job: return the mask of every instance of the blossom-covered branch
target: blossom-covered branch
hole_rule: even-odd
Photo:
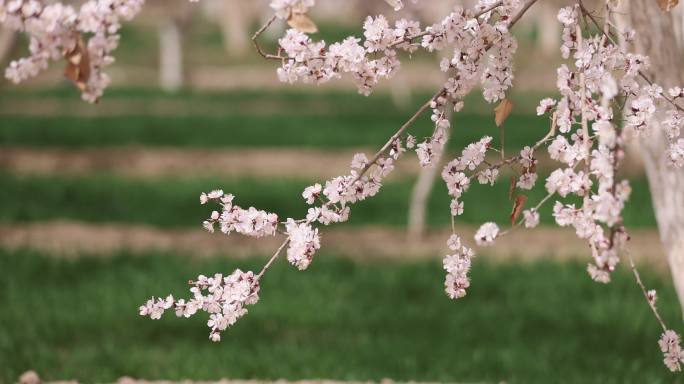
[[[111,80],[103,69],[113,63],[114,59],[111,55],[118,45],[121,22],[130,20],[138,14],[145,0],[91,0],[84,2],[78,10],[58,2],[46,5],[37,0],[0,0],[0,23],[12,29],[29,34],[29,56],[11,62],[4,75],[15,84],[33,77],[48,67],[50,60],[66,59],[67,65],[65,75],[81,89],[83,100],[96,103]]]
[[[453,59],[441,64],[444,70],[453,74],[442,89],[423,105],[397,130],[370,160],[363,154],[356,154],[352,160],[350,173],[306,188],[301,196],[311,205],[304,219],[279,221],[276,215],[253,208],[245,209],[233,204],[234,197],[219,190],[201,196],[201,203],[217,202],[222,211],[213,211],[203,226],[212,233],[217,225],[224,234],[235,232],[252,237],[275,236],[282,232],[286,238],[259,274],[248,273],[251,290],[258,291],[258,283],[273,262],[285,251],[289,262],[302,271],[309,266],[315,253],[320,247],[320,235],[315,225],[328,225],[348,220],[353,204],[376,195],[382,187],[382,181],[394,168],[394,164],[407,150],[416,148],[416,139],[405,132],[430,108],[435,126],[434,134],[418,145],[417,151],[423,165],[430,165],[432,156],[443,149],[444,131],[450,123],[444,117],[447,107],[460,110],[461,100],[481,79],[493,101],[503,97],[503,90],[511,85],[511,54],[503,52],[516,46],[508,33],[512,13],[518,8],[517,2],[498,1],[493,3],[479,3],[475,12],[458,8],[441,22],[420,31],[416,22],[398,21],[396,28],[391,28],[384,17],[369,18],[364,25],[366,40],[362,46],[359,39],[349,38],[326,49],[324,42],[313,42],[306,34],[291,28],[279,42],[280,48],[278,55],[268,54],[260,48],[257,38],[276,20],[272,18],[252,37],[256,50],[266,59],[278,58],[283,61],[279,73],[280,80],[327,81],[348,72],[356,79],[362,93],[368,93],[380,77],[389,77],[398,63],[395,48],[414,51],[420,46],[430,51],[443,49],[455,45]],[[200,294],[195,284],[192,289],[193,297],[188,303],[168,298],[152,299],[141,308],[141,314],[158,318],[165,309],[176,308],[177,314],[187,315],[185,308],[198,308],[210,313],[211,340],[219,340],[221,332],[246,313],[243,301],[221,301],[225,294],[216,277],[212,286],[214,294],[210,299]],[[279,9],[283,2],[273,1],[277,17],[287,19],[294,12],[309,9],[301,1],[290,1],[290,9]],[[228,306],[227,314],[221,309],[217,302]],[[490,58],[485,55],[490,50],[497,51]],[[283,77],[284,72],[293,74],[296,78]],[[245,293],[239,297],[257,297]],[[413,43],[418,38],[422,39],[421,43]],[[227,322],[222,320],[222,316],[228,316]]]
[[[492,145],[494,138],[487,136],[465,146],[459,155],[444,166],[441,173],[451,199],[449,210],[453,224],[464,211],[463,197],[472,183],[495,185],[503,168],[512,170],[509,198],[512,202],[511,228],[503,230],[493,222],[484,223],[476,232],[474,240],[477,245],[489,245],[516,228],[538,226],[540,206],[554,199],[553,216],[559,226],[573,226],[578,237],[587,242],[593,260],[586,268],[592,280],[608,284],[629,239],[621,214],[631,192],[628,181],[617,178],[628,138],[651,134],[652,129],[664,129],[669,145],[666,155],[667,167],[684,167],[684,140],[681,136],[684,109],[678,103],[684,92],[679,86],[665,91],[646,76],[649,58],[626,51],[615,40],[631,41],[633,32],[618,30],[609,22],[613,9],[608,1],[603,26],[582,3],[560,9],[558,19],[563,27],[561,53],[566,62],[557,69],[558,100],[547,98],[540,101],[536,115],[551,117],[549,134],[510,157],[504,155],[502,125],[513,107],[506,94],[513,84],[513,57],[518,45],[510,29],[537,0],[521,3],[517,0],[479,0],[472,10],[458,6],[436,23],[422,28],[418,21],[403,19],[392,21],[382,15],[367,18],[363,24],[363,39],[352,36],[330,45],[309,36],[317,27],[307,15],[315,0],[272,0],[273,15],[251,38],[258,55],[278,63],[277,74],[279,81],[320,84],[344,77],[352,79],[361,95],[369,95],[381,80],[391,78],[400,68],[404,54],[418,51],[443,52],[439,67],[448,77],[441,88],[408,119],[370,159],[362,152],[353,156],[348,174],[306,187],[301,195],[310,206],[303,218],[282,220],[274,213],[238,206],[233,195],[217,190],[200,196],[201,204],[216,204],[203,226],[210,232],[235,233],[256,238],[284,236],[283,241],[258,274],[236,270],[229,275],[200,276],[191,283],[190,299],[153,298],[140,307],[140,313],[157,320],[168,308],[187,318],[201,311],[209,313],[210,340],[220,341],[221,333],[247,313],[247,306],[257,303],[261,279],[282,253],[300,271],[308,268],[321,244],[319,226],[348,221],[353,204],[378,194],[396,161],[407,151],[414,150],[422,167],[436,167],[444,150],[450,125],[449,114],[464,109],[464,97],[478,87],[487,103],[498,103],[495,120],[501,131],[501,150]],[[18,83],[46,68],[50,60],[67,59],[67,76],[80,87],[86,100],[97,101],[110,79],[101,70],[113,61],[110,53],[116,48],[121,20],[129,20],[139,11],[143,0],[88,0],[78,11],[58,3],[44,5],[37,0],[0,0],[0,21],[31,36],[30,56],[11,63],[5,76]],[[450,253],[443,260],[446,294],[453,299],[465,296],[469,287],[471,261],[476,253],[454,231],[446,242]],[[678,371],[684,361],[679,335],[666,327],[655,306],[655,291],[647,291],[631,259],[635,278],[664,331],[659,343],[667,366]],[[536,153],[544,148],[558,165],[545,180],[546,196],[529,209],[525,193],[538,183]],[[258,43],[259,36],[280,19],[291,26],[279,40],[276,53],[267,53]],[[434,128],[430,137],[416,138],[409,133],[410,128],[429,109]],[[582,26],[580,17],[588,18],[601,32],[597,33]],[[666,116],[658,126],[649,123],[658,116]],[[402,8],[401,0],[387,1],[395,8]],[[488,160],[497,151],[498,162]]]
[[[551,128],[548,135],[508,159],[500,149],[501,162],[488,163],[487,152],[496,151],[492,146],[493,138],[487,136],[465,147],[460,156],[447,163],[441,173],[452,199],[450,210],[453,224],[465,208],[461,199],[475,180],[482,184],[496,184],[501,168],[510,168],[515,174],[511,184],[511,200],[515,196],[510,229],[503,231],[493,222],[483,224],[474,236],[477,245],[490,245],[498,238],[523,225],[530,229],[539,224],[539,208],[554,197],[561,199],[554,203],[553,215],[559,226],[573,226],[578,236],[588,242],[593,258],[587,269],[594,281],[607,283],[619,260],[619,252],[630,238],[622,223],[621,211],[630,194],[629,182],[615,177],[622,159],[627,134],[638,135],[647,133],[649,121],[657,108],[667,108],[665,101],[674,108],[667,111],[669,118],[665,123],[671,143],[669,166],[683,166],[684,154],[679,132],[682,122],[675,99],[684,95],[680,89],[670,89],[671,100],[641,72],[648,66],[648,58],[623,51],[602,28],[602,35],[585,35],[578,18],[586,9],[580,4],[561,9],[558,18],[564,28],[561,51],[564,58],[573,60],[571,66],[564,64],[559,67],[557,85],[561,95],[559,100],[543,99],[536,110],[538,115],[550,115]],[[381,79],[390,78],[400,67],[399,52],[414,52],[419,49],[450,52],[439,66],[449,76],[444,86],[403,125],[371,160],[361,153],[353,157],[350,174],[305,188],[303,195],[308,204],[322,203],[310,208],[305,219],[281,222],[274,218],[268,223],[284,225],[285,240],[256,278],[256,283],[286,247],[288,260],[299,269],[307,269],[321,243],[315,223],[325,225],[348,220],[351,205],[379,193],[384,178],[393,168],[393,163],[408,149],[414,149],[422,166],[436,166],[435,161],[444,149],[449,122],[446,116],[449,109],[458,112],[463,108],[463,98],[479,84],[486,102],[502,101],[503,116],[497,116],[497,124],[506,119],[511,107],[504,94],[513,83],[512,58],[517,45],[508,30],[535,1],[530,1],[521,7],[516,1],[479,2],[473,11],[458,7],[437,24],[422,28],[415,21],[399,20],[392,26],[384,16],[368,17],[363,25],[365,41],[352,37],[328,46],[325,42],[312,40],[307,34],[295,28],[288,30],[280,40],[277,55],[264,52],[256,40],[277,18],[289,20],[294,13],[306,13],[312,1],[282,0],[271,3],[277,13],[252,37],[256,49],[265,59],[279,60],[278,78],[285,82],[323,83],[349,74],[361,94],[368,95]],[[446,272],[445,291],[453,299],[465,296],[470,285],[469,272],[474,251],[454,232],[446,242],[451,252],[443,261]],[[532,208],[523,210],[527,198],[521,191],[533,189],[537,180],[535,152],[548,143],[548,154],[561,165],[547,177],[545,184],[548,194]],[[678,335],[667,329],[660,342],[668,368],[678,369],[682,356]],[[419,141],[406,133],[416,119],[429,108],[435,127],[431,136]],[[211,230],[217,222],[229,234],[231,221],[226,228],[226,205],[223,201],[223,215],[215,211],[204,225]],[[627,103],[625,124],[613,114],[623,103]],[[564,202],[570,196],[581,197],[581,206]],[[157,307],[174,306],[173,301],[158,299]],[[211,320],[212,340],[220,330]],[[262,220],[269,214],[252,209]],[[634,266],[639,285],[644,287]],[[273,235],[278,231],[273,227],[268,233]],[[260,223],[255,218],[248,223]],[[656,293],[646,293],[647,299]]]

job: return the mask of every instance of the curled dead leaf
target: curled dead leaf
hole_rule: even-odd
[[[63,52],[67,63],[64,73],[64,76],[71,81],[82,91],[86,88],[86,85],[90,77],[90,62],[88,50],[82,37],[80,34],[77,35],[75,47],[71,50]]]
[[[658,4],[658,5],[663,11],[668,12],[673,8],[678,5],[679,0],[656,0]]]
[[[527,197],[526,195],[518,195],[515,200],[511,214],[510,218],[511,220],[511,225],[514,225],[517,220],[518,217],[523,210],[526,202],[528,198]]]
[[[319,31],[315,23],[305,14],[296,13],[292,13],[287,21],[289,26],[301,32],[306,33],[315,33]]]
[[[402,1],[398,0],[385,0],[386,2],[387,3],[395,9],[393,10],[400,10],[403,6]]]
[[[501,126],[509,116],[513,108],[513,103],[507,99],[503,99],[499,104],[494,110],[495,114],[495,120],[497,127]]]

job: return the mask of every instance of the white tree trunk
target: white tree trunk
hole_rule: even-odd
[[[441,165],[444,153],[435,156],[433,166],[421,169],[419,176],[414,186],[410,200],[408,213],[407,232],[409,241],[417,241],[421,239],[425,233],[426,229],[427,213],[427,207],[431,193],[440,173]],[[444,147],[444,152],[446,151],[450,137],[451,127],[446,132],[446,141]],[[452,121],[453,112],[451,108],[447,108],[446,112],[448,120]]]
[[[224,0],[224,4],[220,21],[220,26],[222,31],[224,47],[228,53],[232,56],[240,57],[245,55],[250,49],[249,23],[252,19],[250,13],[247,8],[251,5],[243,0]]]
[[[535,21],[538,23],[538,43],[543,52],[547,55],[557,55],[560,48],[560,43],[561,29],[556,17],[558,7],[546,2],[541,2],[536,5],[538,14]]]
[[[451,129],[448,129],[446,141],[443,152],[434,157],[432,167],[422,168],[412,192],[408,213],[407,235],[410,241],[419,241],[425,235],[427,216],[427,207],[431,193],[440,173],[443,157],[447,147]],[[449,120],[451,120],[452,113],[447,111]]]
[[[651,122],[653,134],[640,140],[641,147],[648,178],[661,239],[665,250],[680,303],[684,310],[684,169],[675,170],[665,166],[664,157],[666,146],[666,139],[658,125],[662,115]],[[681,36],[682,24],[682,3],[669,14],[661,11],[654,0],[629,0],[624,5],[622,21],[628,23],[635,29],[637,37],[634,47],[638,53],[649,55],[652,63],[648,74],[653,80],[665,88],[684,85],[682,73],[684,53]]]
[[[435,182],[439,167],[439,162],[435,166],[421,169],[419,176],[414,186],[411,197],[409,209],[408,224],[408,237],[410,241],[417,241],[421,239],[424,234],[425,230],[427,214],[427,204]]]
[[[159,69],[160,85],[165,91],[174,92],[179,90],[183,85],[183,66],[182,43],[182,33],[180,23],[173,18],[159,25],[160,64]]]
[[[15,32],[8,29],[0,26],[0,63],[3,63],[10,52],[14,46],[16,39],[17,35]]]

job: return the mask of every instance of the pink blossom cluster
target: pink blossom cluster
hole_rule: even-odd
[[[517,47],[515,39],[508,31],[508,21],[519,5],[518,0],[502,1],[499,6],[485,13],[477,13],[458,7],[440,22],[426,28],[422,37],[421,46],[429,52],[448,49],[449,54],[440,62],[440,69],[448,75],[441,95],[432,101],[432,119],[435,124],[433,135],[418,145],[416,150],[422,166],[431,166],[434,159],[442,153],[448,134],[450,123],[446,113],[450,109],[457,112],[463,108],[463,97],[472,91],[475,86],[480,85],[485,100],[492,103],[504,98],[505,91],[513,84],[512,59]],[[474,8],[481,11],[489,9],[494,2],[488,1],[479,1]],[[493,14],[499,16],[495,22],[489,23]]]
[[[658,343],[664,356],[663,363],[672,371],[681,371],[681,364],[684,363],[684,351],[682,350],[680,336],[675,332],[671,330],[665,330]]]
[[[389,23],[385,17],[381,15],[375,18],[369,16],[364,23],[364,33],[365,41],[361,44],[361,39],[354,37],[349,37],[340,42],[332,44],[326,48],[325,41],[314,41],[306,34],[294,29],[287,30],[285,36],[279,40],[279,45],[287,57],[277,72],[280,81],[291,83],[299,81],[318,84],[324,83],[336,78],[340,78],[343,73],[350,73],[360,93],[367,95],[371,93],[372,89],[381,79],[391,77],[399,66],[399,61],[396,56],[396,48],[402,47],[407,50],[410,46],[402,43],[420,30],[417,23],[410,23],[404,20],[397,22],[394,28],[390,28]],[[390,45],[396,43],[394,47]]]
[[[449,195],[452,197],[452,216],[457,216],[461,214],[463,209],[463,204],[459,200],[463,193],[467,191],[470,185],[470,178],[463,172],[467,170],[473,171],[478,168],[485,159],[486,153],[492,141],[492,137],[486,136],[475,143],[471,143],[463,149],[461,156],[456,158],[448,163],[443,169],[441,175],[447,186]],[[482,184],[492,183],[498,174],[498,169],[491,170],[490,168],[489,173],[482,172],[483,176],[477,177]]]
[[[202,193],[200,197],[201,204],[205,204],[210,200],[219,202],[222,207],[222,212],[213,211],[208,219],[204,221],[203,225],[208,231],[213,233],[215,226],[218,222],[221,233],[229,234],[233,231],[244,235],[258,238],[266,236],[275,236],[278,223],[278,215],[257,209],[253,207],[245,209],[233,204],[234,196],[231,194],[224,194],[222,190],[216,190],[208,194]]]
[[[420,48],[430,51],[440,51],[448,48],[454,53],[440,63],[444,72],[452,70],[457,73],[445,85],[447,98],[458,100],[480,82],[483,87],[483,92],[487,101],[495,101],[503,97],[503,92],[512,85],[512,73],[511,58],[517,46],[514,38],[507,32],[506,20],[518,5],[517,0],[505,0],[502,5],[479,16],[458,6],[440,22],[421,30],[418,21],[399,19],[393,25],[382,15],[367,18],[363,25],[364,39],[349,37],[326,47],[325,41],[314,41],[304,33],[291,28],[279,42],[279,46],[286,55],[277,75],[281,81],[292,83],[299,81],[319,84],[340,77],[344,74],[350,74],[361,94],[368,95],[381,79],[391,77],[400,66],[398,55],[400,51],[413,52]],[[281,0],[272,2],[279,18],[293,11],[294,4],[302,5],[303,1]],[[476,9],[485,10],[491,2],[479,2]],[[498,20],[491,24],[487,23],[492,14],[498,14]],[[435,110],[446,104],[436,100]]]
[[[313,228],[308,222],[298,223],[292,219],[288,219],[286,226],[286,231],[289,241],[289,245],[287,251],[287,258],[289,262],[300,270],[306,270],[310,264],[317,249],[320,249],[320,239],[317,228]]]
[[[665,131],[666,137],[670,145],[667,152],[667,157],[668,165],[679,168],[684,166],[684,138],[681,138],[681,129],[684,124],[684,116],[680,110],[670,109],[666,113],[666,117],[661,123],[661,124]],[[684,98],[684,92],[680,87],[675,87],[667,91],[674,101],[676,100]]]
[[[452,200],[450,205],[452,220],[464,213],[464,205],[460,198],[469,188],[473,179],[477,179],[480,184],[487,185],[494,185],[499,175],[499,168],[506,166],[516,170],[517,175],[514,185],[521,190],[532,189],[537,180],[536,167],[537,160],[534,156],[534,148],[527,146],[522,149],[518,154],[505,159],[500,162],[492,164],[486,160],[487,153],[492,150],[492,137],[486,135],[478,141],[467,145],[462,151],[461,156],[455,158],[445,165],[441,174]],[[475,234],[475,241],[480,246],[493,244],[500,233],[500,229],[497,224],[490,222],[482,225]],[[537,208],[533,208],[523,211],[524,223],[527,228],[533,228],[539,224],[539,214]],[[448,280],[453,279],[447,275]],[[449,295],[452,299],[454,295]]]
[[[588,241],[594,257],[594,263],[587,266],[591,276],[595,281],[608,282],[618,260],[618,250],[628,237],[622,225],[621,212],[630,193],[629,183],[616,179],[616,173],[624,154],[625,135],[630,130],[638,134],[648,129],[648,123],[655,110],[655,99],[659,93],[652,85],[638,83],[639,71],[647,66],[648,60],[642,56],[624,52],[605,37],[600,35],[584,38],[579,35],[579,7],[562,8],[557,16],[563,27],[563,44],[561,50],[564,57],[573,59],[573,66],[561,65],[558,70],[557,85],[561,95],[560,100],[543,99],[537,109],[539,115],[553,113],[559,132],[548,147],[549,157],[564,164],[565,168],[556,169],[547,177],[545,186],[549,194],[565,197],[572,195],[583,197],[583,205],[577,208],[572,204],[555,203],[553,215],[559,225],[574,227],[578,236]],[[623,128],[614,120],[612,103],[619,94],[625,96],[632,107],[627,110],[626,123]]]
[[[286,232],[288,236],[289,246],[287,252],[287,257],[291,264],[302,270],[306,269],[311,262],[315,251],[320,248],[320,240],[317,229],[312,226],[317,223],[324,225],[343,222],[349,219],[351,206],[355,203],[376,195],[382,186],[382,180],[393,171],[395,162],[401,154],[414,145],[414,138],[410,136],[393,138],[389,141],[385,151],[378,153],[373,160],[369,160],[365,154],[358,153],[353,156],[349,174],[330,179],[323,185],[317,183],[308,187],[303,191],[302,196],[308,204],[313,206],[309,208],[305,219],[297,221],[289,218],[286,224]]]
[[[83,3],[78,11],[71,6],[57,2],[45,5],[40,0],[0,0],[0,23],[12,29],[26,33],[30,36],[29,56],[11,62],[4,75],[15,84],[35,76],[47,68],[50,60],[58,60],[76,48],[81,36],[88,37],[86,46],[89,66],[89,75],[81,90],[83,99],[89,102],[96,102],[102,95],[110,80],[109,76],[102,71],[115,60],[110,54],[118,47],[120,22],[130,20],[140,11],[145,0],[90,0]]]
[[[498,235],[500,230],[497,224],[492,222],[488,222],[481,225],[479,229],[476,231],[475,238],[477,245],[484,246],[493,244]]]
[[[467,294],[466,289],[470,286],[470,282],[468,274],[471,267],[471,260],[475,254],[473,250],[463,245],[460,238],[456,234],[452,234],[447,243],[448,248],[455,253],[446,256],[443,261],[444,268],[447,273],[445,281],[445,293],[452,299],[462,298]]]
[[[273,261],[286,245],[287,261],[300,270],[306,270],[313,260],[314,254],[321,247],[319,232],[315,224],[327,225],[348,220],[351,205],[377,194],[385,177],[394,169],[394,163],[402,153],[415,144],[413,136],[397,136],[388,142],[386,148],[370,160],[360,152],[352,157],[350,174],[328,180],[324,186],[318,183],[304,189],[302,196],[306,202],[314,207],[309,208],[305,219],[297,220],[291,218],[279,223],[277,215],[251,207],[247,210],[233,204],[234,196],[218,190],[200,194],[200,203],[217,202],[222,208],[222,212],[213,211],[203,225],[208,231],[214,233],[216,224],[225,235],[234,232],[247,236],[256,237],[273,236],[280,232],[286,236],[284,243],[272,258]],[[270,261],[258,275],[236,271],[222,281],[219,274],[213,278],[200,277],[192,290],[196,297],[187,303],[181,300],[175,302],[171,295],[165,299],[151,299],[140,308],[140,314],[156,319],[160,318],[164,310],[174,307],[178,315],[188,317],[201,309],[211,314],[209,324],[212,329],[210,338],[219,342],[221,332],[234,323],[247,312],[244,305],[257,303],[259,280],[270,264]],[[200,294],[205,288],[213,295],[208,299]],[[318,201],[321,206],[314,206]]]
[[[190,290],[192,298],[187,300],[183,299],[176,300],[170,295],[165,298],[152,298],[138,309],[141,316],[148,316],[152,319],[159,319],[167,309],[173,308],[177,316],[188,318],[194,315],[200,310],[209,314],[207,325],[211,330],[209,337],[213,341],[220,341],[222,332],[232,325],[248,312],[246,306],[257,303],[259,299],[259,279],[251,272],[244,272],[238,269],[228,276],[216,274],[212,277],[200,275],[196,281],[190,282],[192,286]]]

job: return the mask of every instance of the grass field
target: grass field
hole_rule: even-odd
[[[352,261],[339,257],[334,249],[324,249],[308,272],[299,272],[283,262],[276,264],[263,283],[261,302],[218,344],[209,343],[204,318],[181,320],[172,316],[156,322],[137,316],[137,307],[152,295],[185,294],[185,281],[200,273],[227,272],[236,267],[258,269],[265,255],[237,261],[227,248],[224,257],[202,259],[176,253],[117,254],[102,258],[83,257],[66,260],[28,250],[0,250],[0,304],[0,382],[13,382],[23,371],[34,369],[47,379],[78,379],[84,382],[112,381],[124,375],[149,379],[200,380],[225,378],[379,380],[386,377],[397,380],[480,382],[666,383],[682,381],[665,370],[657,344],[660,330],[628,271],[619,269],[611,286],[592,284],[582,263],[550,261],[541,263],[488,263],[486,250],[482,250],[472,273],[473,287],[466,299],[453,303],[441,292],[444,275],[439,261]],[[186,91],[173,95],[141,89],[112,89],[98,107],[83,105],[72,89],[59,88],[49,91],[0,91],[0,148],[67,149],[68,150],[124,147],[194,149],[297,148],[340,149],[379,147],[413,111],[395,106],[386,94],[367,98],[341,92],[245,92],[201,93]],[[66,219],[87,223],[147,224],[163,230],[198,227],[209,211],[199,204],[198,193],[220,187],[237,195],[237,204],[275,211],[283,217],[300,217],[306,210],[300,192],[314,181],[306,175],[268,179],[187,174],[143,179],[105,173],[28,175],[0,168],[0,221],[5,225]],[[357,205],[347,226],[371,225],[396,228],[404,226],[413,179],[389,180],[378,197]],[[508,222],[510,207],[507,177],[493,187],[474,185],[464,199],[466,207],[461,223]],[[548,122],[533,115],[537,95],[513,95],[517,107],[506,126],[506,146],[512,152],[546,134]],[[490,107],[473,98],[455,119],[455,134],[449,145],[452,153],[485,134],[498,137]],[[632,180],[633,194],[623,216],[628,227],[655,228],[646,178],[637,171]],[[659,289],[659,305],[667,321],[676,326],[682,321],[670,280],[646,267],[644,277],[648,286]],[[439,182],[430,198],[428,220],[431,229],[449,224],[447,190]],[[429,116],[423,116],[414,132],[418,137],[430,134]],[[542,181],[529,195],[534,202],[545,195]],[[542,224],[551,224],[548,205],[543,211]],[[430,95],[414,95],[415,106]],[[402,161],[416,161],[412,154]]]
[[[0,93],[0,101],[66,104],[59,115],[39,115],[8,113],[0,120],[0,146],[84,148],[135,146],[145,148],[157,147],[192,148],[319,148],[380,147],[410,113],[394,106],[387,95],[381,94],[366,98],[350,93],[333,92],[315,93],[293,92],[272,93],[254,92],[197,93],[188,91],[173,95],[141,89],[112,90],[100,107],[84,106],[70,90],[57,90],[30,92],[13,91]],[[219,187],[238,195],[242,204],[273,210],[286,217],[301,215],[305,206],[298,197],[305,186],[317,180],[276,179],[272,180],[199,178],[190,175],[174,179],[132,180],[101,174],[78,177],[55,176],[41,177],[25,177],[0,173],[4,187],[0,192],[0,219],[6,221],[30,221],[61,217],[99,222],[136,222],[169,227],[194,225],[206,215],[196,202],[199,192]],[[351,223],[403,225],[413,182],[407,181],[389,183],[378,198],[360,205]],[[495,188],[474,186],[464,199],[473,203],[461,219],[466,223],[478,223],[489,220],[506,223],[511,204],[505,199],[509,185],[503,176]],[[498,132],[487,106],[477,97],[472,97],[464,114],[456,114],[454,138],[449,143],[453,153],[487,133],[498,139]],[[506,146],[512,151],[537,140],[547,129],[545,119],[528,114],[512,115],[507,126]],[[634,192],[625,214],[625,222],[631,226],[654,227],[655,221],[649,205],[650,198],[645,177],[633,179]],[[446,225],[450,221],[444,209],[448,204],[444,186],[439,183],[430,201],[430,225]],[[533,111],[536,95],[522,94],[512,96],[521,111]],[[181,115],[152,113],[147,105],[182,105]],[[131,114],[107,116],[107,103],[127,102]],[[415,135],[429,135],[429,117],[419,120]],[[79,116],[77,109],[101,108],[104,116]],[[530,195],[531,201],[539,200],[544,194],[541,183]],[[27,195],[41,196],[18,205],[13,203]],[[193,112],[193,106],[212,109],[212,113]],[[251,113],[244,111],[263,105],[269,108]],[[550,223],[549,215],[545,215],[542,222]],[[76,100],[75,109],[66,107]],[[403,161],[416,161],[411,156]],[[420,100],[429,96],[419,95]]]
[[[220,188],[237,196],[236,204],[246,207],[253,206],[275,212],[284,217],[304,217],[308,206],[301,197],[302,190],[315,181],[309,180],[275,179],[271,180],[244,178],[233,179],[197,178],[139,180],[103,175],[94,175],[85,177],[31,176],[17,176],[9,174],[0,174],[3,186],[0,190],[0,222],[26,222],[65,218],[94,222],[126,222],[152,225],[166,228],[196,226],[207,217],[212,209],[199,205],[199,192]],[[387,182],[377,197],[355,204],[349,225],[388,225],[396,227],[405,225],[409,200],[413,186],[413,180]],[[508,224],[511,204],[508,200],[508,182],[502,181],[493,186],[474,184],[463,199],[466,209],[458,219],[460,223],[477,224],[488,221],[495,221],[501,224]],[[634,190],[624,214],[625,222],[629,227],[655,227],[655,219],[650,204],[650,197],[646,180],[642,179],[632,182]],[[434,188],[428,207],[429,224],[433,226],[450,226],[449,201],[445,184],[441,182]],[[539,185],[527,194],[533,203],[539,201],[546,195],[543,185]],[[552,204],[546,204],[540,213],[544,224],[554,224],[551,214]]]
[[[197,261],[170,254],[122,255],[108,260],[82,259],[75,261],[56,260],[29,252],[1,252],[0,269],[13,272],[0,279],[0,324],[0,377],[9,383],[26,369],[35,369],[48,379],[79,379],[86,382],[110,381],[124,375],[133,377],[200,380],[227,377],[274,379],[324,378],[361,380],[389,378],[403,380],[546,382],[554,376],[553,382],[652,383],[677,381],[662,366],[656,341],[659,329],[628,272],[620,270],[611,286],[592,283],[581,265],[549,263],[514,265],[490,265],[482,255],[473,271],[473,288],[465,299],[453,303],[442,292],[443,273],[438,262],[404,263],[355,263],[321,253],[308,272],[300,272],[281,262],[264,279],[260,303],[216,344],[209,342],[203,318],[181,320],[172,315],[157,322],[137,316],[137,306],[150,296],[168,293],[186,295],[186,280],[198,274],[241,268],[258,268],[263,258],[237,262],[224,259]],[[647,283],[659,288],[659,302],[668,321],[680,321],[673,289],[654,274],[645,273]]]
[[[51,146],[74,148],[134,145],[143,146],[206,147],[317,147],[322,148],[379,147],[413,114],[413,108],[399,108],[393,105],[389,97],[382,94],[365,97],[352,93],[330,92],[315,93],[295,92],[252,92],[200,93],[186,92],[174,96],[136,89],[109,92],[100,106],[88,106],[79,101],[71,89],[46,92],[12,92],[0,93],[0,109],[3,113],[0,122],[0,145]],[[482,102],[480,98],[472,97],[466,113],[455,115],[455,134],[449,148],[456,150],[484,135],[499,136],[490,107]],[[514,99],[519,105],[520,113],[511,117],[507,129],[509,133],[506,142],[508,148],[515,149],[534,142],[545,135],[548,130],[548,120],[530,115],[534,112],[535,97],[524,94]],[[25,105],[55,104],[58,115],[35,115],[29,110],[19,112],[14,108],[1,110],[3,101],[10,105],[23,101]],[[418,137],[429,136],[432,128],[429,115],[425,115],[411,132]],[[126,101],[126,114],[117,116],[108,115],[108,105]],[[415,109],[430,97],[426,94],[415,95]],[[79,109],[91,113],[98,111],[95,116],[78,116]]]

